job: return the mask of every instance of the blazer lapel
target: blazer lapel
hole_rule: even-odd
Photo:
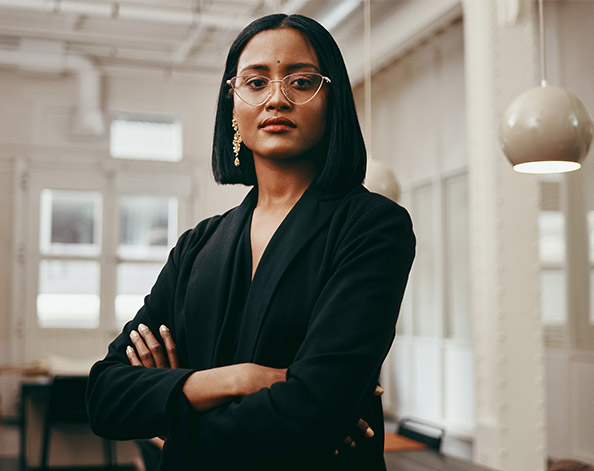
[[[253,361],[253,356],[263,322],[266,316],[271,298],[285,271],[307,242],[321,230],[330,218],[340,201],[338,195],[330,195],[317,188],[312,184],[296,204],[274,234],[263,254],[253,279],[251,288],[246,301],[244,314],[246,322],[242,324],[243,329],[237,351],[237,358]]]
[[[211,368],[216,361],[217,346],[229,305],[229,299],[237,249],[242,230],[251,214],[257,198],[257,190],[253,189],[246,197],[240,206],[223,217],[215,231],[215,236],[210,237],[208,241],[196,256],[188,285],[193,287],[186,298],[186,334],[193,332],[195,337],[185,339],[188,350],[188,357],[196,362],[189,367],[198,369]]]

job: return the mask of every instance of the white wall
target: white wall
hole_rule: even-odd
[[[447,209],[443,199],[446,182],[453,177],[464,178],[467,163],[465,124],[464,53],[462,22],[457,22],[374,75],[372,82],[372,142],[367,144],[374,160],[381,160],[392,168],[402,189],[401,203],[410,211],[417,234],[417,257],[401,315],[397,338],[383,370],[382,379],[385,387],[384,408],[387,414],[398,417],[411,416],[445,426],[449,437],[471,439],[474,429],[474,355],[470,338],[458,338],[450,333],[445,278],[446,250],[443,239]],[[415,287],[423,283],[430,291],[420,295],[426,308],[415,306]],[[429,192],[428,200],[420,207],[414,195],[417,190]],[[359,86],[355,91],[359,111],[363,109],[363,89]],[[470,313],[466,307],[462,321],[470,329]],[[433,254],[427,261],[431,266],[421,267],[429,253]],[[427,275],[433,278],[426,283],[419,278]],[[461,229],[463,236],[468,237],[468,227]],[[427,225],[434,226],[434,231],[427,232]],[[469,296],[467,288],[463,294]]]
[[[439,186],[440,179],[467,169],[466,102],[469,98],[465,82],[464,43],[462,27],[457,24],[414,48],[374,74],[372,85],[372,119],[373,141],[367,144],[374,158],[388,163],[394,171],[403,190],[402,202],[416,219],[413,191],[418,185]],[[420,317],[414,313],[413,291],[421,262],[418,254],[399,323],[399,335],[381,376],[386,390],[384,401],[386,411],[392,415],[413,415],[445,425],[450,434],[477,439],[476,406],[481,403],[501,418],[495,420],[523,420],[521,414],[515,419],[503,410],[517,410],[515,405],[495,390],[508,381],[513,381],[519,370],[510,365],[509,377],[495,375],[496,388],[489,392],[483,387],[479,398],[475,387],[483,380],[475,375],[476,345],[442,339],[447,321],[443,292],[438,288],[446,270],[440,258],[439,242],[429,240],[435,259],[432,305],[436,312],[434,338],[415,335],[415,326]],[[590,406],[594,393],[594,360],[587,318],[593,296],[588,291],[587,280],[589,269],[586,263],[582,271],[570,273],[569,285],[579,284],[569,296],[570,323],[565,327],[567,348],[547,350],[544,360],[546,375],[542,397],[546,389],[546,454],[557,458],[569,457],[594,462],[594,409]],[[578,95],[590,111],[594,114],[594,83],[591,79],[594,62],[590,49],[594,39],[591,21],[594,5],[590,1],[546,2],[549,71],[549,84],[565,86]],[[532,301],[513,301],[510,290],[504,290],[517,273],[517,266],[504,266],[500,259],[497,277],[503,277],[490,288],[494,297],[501,296],[500,319],[508,318],[500,333],[490,332],[502,342],[511,342],[515,321],[518,329],[524,320],[513,321],[513,312],[523,306],[539,304],[536,287],[526,285],[526,290],[536,294]],[[485,40],[501,34],[500,45],[508,54],[506,94],[520,84],[539,83],[529,77],[536,68],[532,63],[518,63],[519,47],[505,31],[505,22],[500,19],[499,31],[485,34]],[[582,173],[567,177],[565,185],[576,194],[565,206],[573,215],[582,208],[594,208],[591,189],[594,175],[591,154]],[[515,446],[505,451],[493,434],[489,439],[483,431],[484,440],[492,443],[488,459],[493,463],[506,455],[522,453]],[[583,264],[588,257],[587,236],[574,234],[569,243]],[[439,238],[443,232],[442,199],[434,190],[433,223]],[[509,173],[504,157],[495,146],[493,153],[498,153],[498,171]],[[513,361],[506,351],[494,352],[502,365]],[[363,85],[355,90],[359,111],[363,110]],[[509,175],[510,182],[503,185],[522,186],[526,180]],[[504,109],[502,89],[492,91],[500,97],[495,114]],[[528,212],[534,213],[537,199],[530,198]],[[506,218],[498,225],[513,227],[513,218]],[[544,424],[529,424],[539,436]],[[506,67],[506,63],[493,52],[498,67]],[[569,228],[574,232],[582,230],[584,214],[580,214],[580,227]],[[502,185],[500,174],[493,174],[492,179]],[[507,246],[511,239],[497,242],[502,247]],[[526,2],[519,2],[520,10],[525,12]],[[490,190],[485,187],[476,190],[484,194]],[[530,361],[540,362],[527,353]],[[495,196],[500,205],[504,197]],[[490,157],[476,155],[476,160]],[[493,267],[477,267],[488,271]],[[495,128],[484,132],[494,134]],[[531,307],[530,316],[537,315]],[[534,251],[535,239],[529,252]]]

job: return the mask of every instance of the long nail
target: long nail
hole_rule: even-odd
[[[139,326],[138,327],[141,332],[146,333],[148,330],[147,326],[143,324],[139,324]]]
[[[129,357],[130,356],[132,355],[134,351],[131,346],[127,346],[126,349],[126,353]]]
[[[161,325],[159,329],[161,333],[166,335],[169,334],[169,330],[166,325]]]
[[[131,330],[130,336],[133,340],[134,339],[138,338],[139,334],[134,330],[132,332]]]
[[[365,435],[370,438],[374,436],[374,432],[369,426],[365,431]]]

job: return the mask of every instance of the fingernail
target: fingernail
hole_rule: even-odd
[[[133,352],[133,350],[131,346],[127,346],[126,349],[126,353],[127,355],[131,355]]]
[[[165,325],[161,325],[159,329],[162,333],[169,333],[169,329]]]
[[[131,331],[130,336],[130,337],[134,339],[138,337],[138,333],[135,330]]]
[[[147,326],[143,324],[139,324],[139,326],[138,327],[141,332],[146,332],[148,330]]]
[[[350,445],[351,448],[355,448],[356,446],[356,442],[352,441]]]
[[[374,431],[369,427],[368,427],[365,432],[365,435],[370,438],[374,436]]]
[[[382,394],[383,394],[385,390],[384,389],[384,388],[378,385],[376,389],[377,394],[381,395]]]
[[[337,450],[335,450],[334,454],[337,455],[339,454],[339,451]]]

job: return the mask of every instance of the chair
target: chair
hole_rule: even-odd
[[[432,449],[439,452],[441,448],[442,441],[445,435],[445,429],[437,425],[414,418],[406,417],[398,421],[397,428],[397,432],[398,434],[425,444]]]
[[[52,427],[57,424],[89,424],[86,406],[86,390],[88,377],[84,376],[56,376],[51,383],[43,429],[41,463],[41,471],[48,471],[50,440]],[[114,450],[112,441],[107,439],[103,439],[103,449],[105,461],[105,469],[109,470],[114,469]]]
[[[161,448],[150,439],[138,439],[134,440],[141,452],[142,457],[144,464],[145,471],[156,471],[159,469],[159,465],[161,456]]]

